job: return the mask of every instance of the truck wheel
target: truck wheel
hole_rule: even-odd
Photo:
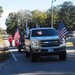
[[[31,62],[36,62],[37,58],[37,56],[33,53],[31,53]]]
[[[21,46],[19,44],[18,48],[18,52],[21,52]]]
[[[36,62],[37,58],[37,55],[34,54],[32,50],[31,46],[29,46],[30,50],[30,56],[31,62]]]
[[[31,54],[27,51],[25,51],[26,53],[26,57],[29,57],[30,55]]]
[[[66,55],[67,57],[66,52],[67,51],[62,51],[64,52],[60,52],[59,57],[60,60],[66,60]]]

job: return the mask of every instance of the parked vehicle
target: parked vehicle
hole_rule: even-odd
[[[65,39],[63,38],[61,43],[59,40],[59,36],[57,30],[54,28],[32,28],[34,29],[30,29],[30,33],[28,38],[25,39],[25,46],[26,52],[26,56],[30,56],[32,62],[37,60],[37,58],[39,58],[41,56],[58,55],[59,55],[59,59],[61,60],[65,60],[66,58],[66,46]]]
[[[73,37],[74,35],[74,33],[72,32],[68,32],[66,36],[67,37]]]

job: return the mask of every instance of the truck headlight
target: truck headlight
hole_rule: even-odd
[[[38,48],[39,44],[39,41],[31,41],[31,45],[34,47],[37,46]]]

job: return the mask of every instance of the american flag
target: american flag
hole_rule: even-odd
[[[17,28],[14,36],[14,40],[18,39],[19,37],[20,39],[19,29]]]
[[[63,22],[60,22],[59,25],[58,29],[59,37],[60,41],[68,32]]]

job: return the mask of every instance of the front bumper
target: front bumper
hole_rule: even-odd
[[[33,55],[34,53],[36,57],[37,55],[40,56],[47,56],[54,55],[58,55],[62,52],[65,52],[63,51],[59,51],[55,52],[40,52],[42,53],[38,52],[40,53],[34,52]]]
[[[51,53],[55,53],[53,54],[61,52],[66,50],[66,47],[64,46],[62,47],[46,47],[40,48],[42,47],[36,48],[32,48],[32,52],[35,53],[48,53],[46,54]]]

